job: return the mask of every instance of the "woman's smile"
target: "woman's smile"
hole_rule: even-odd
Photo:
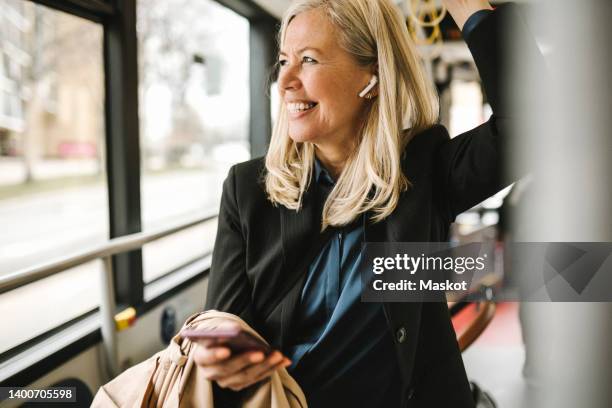
[[[318,104],[314,102],[293,102],[287,103],[287,107],[289,114],[289,119],[292,120],[300,119],[316,110],[318,106]]]

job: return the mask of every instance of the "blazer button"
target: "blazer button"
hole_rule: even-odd
[[[396,338],[398,343],[404,343],[406,340],[407,336],[407,332],[405,328],[406,327],[400,327],[396,332]]]

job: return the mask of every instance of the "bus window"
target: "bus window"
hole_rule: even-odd
[[[106,241],[109,233],[107,184],[105,174],[103,40],[103,31],[101,25],[29,2],[0,0],[0,84],[0,157],[0,274],[6,275]],[[0,353],[96,307],[99,291],[97,278],[100,262],[92,262],[45,280],[19,288],[0,297],[0,311],[3,317]]]
[[[450,122],[449,131],[452,136],[458,135],[479,125],[486,121],[483,102],[483,97],[480,84],[475,81],[468,81],[452,80],[450,89],[452,104],[450,110]]]
[[[139,87],[141,154],[141,195],[143,231],[157,228],[179,219],[218,207],[222,183],[230,164],[249,159],[248,129],[249,118],[249,24],[247,19],[211,0],[142,0],[137,3],[138,9],[137,20],[139,55]],[[143,275],[146,283],[211,251],[214,240],[216,224],[211,222],[187,230],[143,247]]]

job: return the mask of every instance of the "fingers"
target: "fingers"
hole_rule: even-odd
[[[202,368],[204,374],[207,379],[215,380],[232,375],[237,373],[246,367],[264,361],[265,357],[262,352],[248,352],[226,358],[218,359],[213,363],[214,355],[212,360],[206,360],[209,364],[199,364]]]
[[[227,376],[218,378],[217,381],[218,385],[223,388],[227,388],[238,391],[254,384],[272,375],[276,369],[286,367],[292,363],[279,352],[275,351],[262,361],[258,363],[254,363],[235,373]]]
[[[232,376],[224,378],[218,381],[219,385],[228,387],[233,385],[246,384],[252,384],[264,378],[267,374],[271,374],[277,366],[283,363],[284,358],[280,352],[275,351],[268,356],[265,360],[258,364],[253,364],[249,366]]]
[[[229,348],[221,346],[210,346],[203,344],[198,344],[198,345],[194,353],[194,360],[197,365],[202,366],[207,366],[214,365],[218,364],[227,359],[231,356],[231,352]]]
[[[231,349],[217,339],[201,339],[197,341],[193,359],[206,379],[217,382],[219,386],[237,391],[245,388],[271,376],[276,369],[289,366],[291,362],[276,350],[266,357],[263,352],[257,351],[249,352],[233,355]],[[222,326],[230,328],[232,323]]]
[[[288,367],[291,363],[289,359],[279,354],[281,358],[277,363],[273,363],[269,364],[267,369],[263,370],[256,366],[252,368],[250,366],[247,370],[253,369],[254,370],[252,374],[253,380],[245,384],[245,388],[260,381],[271,376],[274,372],[276,370],[280,368],[284,368]]]

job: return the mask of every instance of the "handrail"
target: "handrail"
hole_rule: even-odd
[[[159,228],[157,230],[135,233],[111,239],[103,244],[65,256],[31,267],[26,268],[0,277],[0,294],[56,274],[96,259],[109,257],[120,253],[127,252],[137,249],[150,242],[213,219],[217,216],[217,210],[190,220],[179,222],[169,227]]]
[[[96,259],[103,259],[103,268],[101,272],[101,294],[100,309],[102,338],[106,361],[106,369],[110,377],[115,376],[119,371],[116,328],[114,317],[116,310],[112,264],[111,260],[113,255],[134,250],[143,246],[148,243],[210,220],[214,219],[219,214],[215,211],[187,221],[179,222],[171,226],[151,231],[135,233],[111,239],[102,245],[32,267],[20,270],[0,278],[0,294],[20,287]]]
[[[463,352],[481,335],[488,326],[494,317],[496,312],[496,305],[493,301],[487,300],[477,304],[479,308],[477,314],[467,327],[462,332],[457,335],[457,343],[458,341],[460,351]]]

